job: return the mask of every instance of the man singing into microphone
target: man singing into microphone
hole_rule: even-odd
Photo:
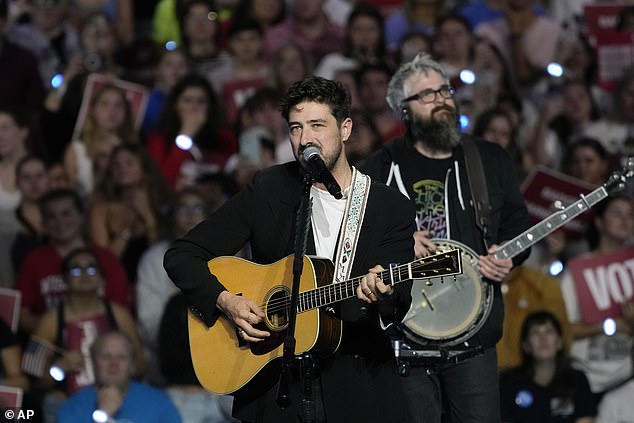
[[[377,277],[378,272],[394,263],[405,264],[413,259],[414,210],[409,201],[397,192],[371,180],[349,165],[344,152],[352,127],[349,95],[340,83],[317,77],[310,77],[292,85],[281,102],[281,112],[288,123],[291,144],[297,161],[271,167],[257,175],[252,184],[231,199],[183,238],[176,241],[166,254],[164,264],[171,278],[187,296],[193,313],[210,327],[219,319],[227,319],[235,325],[239,337],[250,343],[259,343],[271,334],[256,327],[265,317],[258,303],[261,299],[248,298],[226,290],[220,280],[208,271],[207,260],[223,255],[232,255],[249,242],[253,262],[264,264],[273,263],[293,253],[296,216],[303,190],[303,174],[310,171],[319,180],[311,186],[312,216],[308,231],[307,254],[330,258],[335,265],[334,283],[363,275],[355,297],[335,304],[330,311],[343,321],[343,336],[337,352],[329,357],[319,357],[312,391],[314,395],[313,422],[386,421],[395,422],[412,420],[402,402],[401,378],[396,374],[391,358],[392,353],[382,329],[400,321],[409,308],[411,285],[406,282],[393,286]],[[235,394],[233,415],[243,421],[291,422],[300,421],[303,386],[299,371],[294,371],[290,408],[282,409],[274,402],[280,367],[272,363]]]

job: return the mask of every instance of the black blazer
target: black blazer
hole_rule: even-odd
[[[217,256],[234,254],[249,241],[254,262],[268,264],[292,254],[295,228],[295,218],[302,192],[302,178],[298,164],[294,162],[270,168],[260,173],[251,185],[231,199],[184,237],[175,241],[165,256],[164,265],[170,277],[186,296],[193,310],[210,327],[221,314],[216,305],[217,297],[223,289],[222,282],[208,272],[207,261]],[[340,303],[339,313],[344,321],[342,342],[338,352],[331,358],[320,363],[322,389],[326,404],[329,422],[357,420],[363,414],[371,421],[382,415],[389,416],[386,421],[400,421],[399,415],[406,413],[399,397],[400,381],[392,370],[390,345],[380,327],[377,308],[353,298]],[[395,190],[380,183],[372,182],[371,188],[351,273],[352,277],[363,275],[376,264],[405,263],[413,260],[414,207],[407,199]],[[274,370],[269,373],[263,371],[244,389],[238,392],[234,404],[234,415],[249,421],[296,421],[296,409],[282,411],[273,403],[276,379]],[[403,283],[395,286],[395,294],[391,304],[394,320],[400,321],[409,308],[411,284]],[[315,250],[311,231],[306,253],[314,254]],[[293,399],[296,407],[301,397]]]

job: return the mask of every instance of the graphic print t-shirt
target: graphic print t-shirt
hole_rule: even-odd
[[[411,147],[402,151],[401,157],[397,158],[403,182],[416,208],[417,230],[429,230],[431,238],[447,238],[447,222],[445,208],[445,180],[447,172],[453,161],[453,158],[441,159],[429,159]]]

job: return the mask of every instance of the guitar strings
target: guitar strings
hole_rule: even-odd
[[[357,277],[341,283],[345,287],[341,290],[339,284],[332,283],[309,291],[300,292],[300,296],[307,297],[299,300],[306,301],[316,299],[321,295],[326,294],[336,295],[336,291],[347,291],[351,289],[355,290],[363,277]],[[283,311],[289,311],[290,307],[290,297],[286,295],[282,298],[274,299],[269,302],[260,304],[260,308],[270,314],[277,313]],[[396,268],[398,275],[402,277],[403,273],[409,277],[409,269],[407,264]],[[429,266],[431,263],[414,263],[411,267],[413,271],[422,269]],[[389,276],[389,270],[380,272],[381,280]],[[448,259],[443,258],[433,263],[438,264]],[[405,278],[398,282],[402,282],[409,279]],[[334,291],[329,293],[326,291]]]

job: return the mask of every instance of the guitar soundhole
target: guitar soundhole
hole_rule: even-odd
[[[265,310],[265,321],[267,328],[274,332],[279,332],[287,329],[289,318],[290,292],[287,286],[277,286],[272,289],[267,296]]]
[[[270,337],[263,341],[249,344],[251,351],[254,355],[261,355],[266,354],[280,346],[284,341],[289,318],[290,292],[289,288],[284,286],[275,286],[267,295],[265,299],[264,305],[265,321],[255,326],[256,328],[265,331],[269,331]]]

